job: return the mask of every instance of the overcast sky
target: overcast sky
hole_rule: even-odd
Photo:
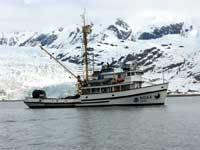
[[[0,31],[13,31],[22,30],[38,31],[47,28],[79,24],[81,23],[80,15],[86,7],[88,17],[90,21],[101,23],[106,23],[115,18],[119,17],[123,18],[129,22],[137,24],[137,20],[144,20],[148,17],[158,16],[162,18],[169,17],[187,18],[193,17],[200,18],[200,0],[0,0]]]

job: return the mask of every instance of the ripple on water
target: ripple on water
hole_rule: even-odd
[[[7,120],[3,121],[0,121],[0,123],[14,123],[18,121],[15,120]]]

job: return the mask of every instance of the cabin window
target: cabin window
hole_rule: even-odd
[[[111,93],[112,92],[112,88],[110,87],[108,88],[102,88],[101,91],[103,93]]]
[[[82,91],[84,95],[90,94],[90,89],[83,89]]]
[[[129,73],[128,71],[127,76],[130,76],[130,72]]]
[[[100,89],[98,88],[93,88],[92,91],[93,94],[97,94],[100,93]]]
[[[131,75],[134,76],[135,74],[136,73],[132,72]]]
[[[121,88],[122,91],[125,91],[130,90],[130,85],[123,85]]]
[[[110,93],[112,92],[112,88],[110,87],[106,89],[108,90],[108,93]]]
[[[120,86],[115,86],[114,88],[114,92],[119,92],[120,90]]]
[[[102,93],[106,93],[106,88],[102,88],[101,91]]]
[[[143,73],[142,72],[138,72],[135,74],[139,75],[143,75]]]
[[[105,76],[102,75],[98,76],[98,80],[104,79],[104,77]]]

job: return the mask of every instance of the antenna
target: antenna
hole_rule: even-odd
[[[82,17],[83,21],[83,26],[87,25],[86,24],[85,15],[86,17],[86,8],[84,8],[83,15],[82,14],[83,19]]]
[[[162,71],[163,83],[165,83],[164,74],[164,70]]]
[[[92,57],[93,63],[93,67],[92,65],[93,71],[93,75],[94,73],[94,69],[95,57],[94,53],[93,53]]]

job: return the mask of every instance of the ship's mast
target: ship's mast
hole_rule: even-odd
[[[86,25],[85,16],[85,10],[83,15],[81,15],[83,20],[83,28],[82,26],[83,39],[84,53],[85,51],[84,56],[85,70],[85,80],[88,81],[88,52],[87,45],[88,43],[87,38],[88,34],[90,34],[92,30],[91,31],[91,27],[90,25]]]

